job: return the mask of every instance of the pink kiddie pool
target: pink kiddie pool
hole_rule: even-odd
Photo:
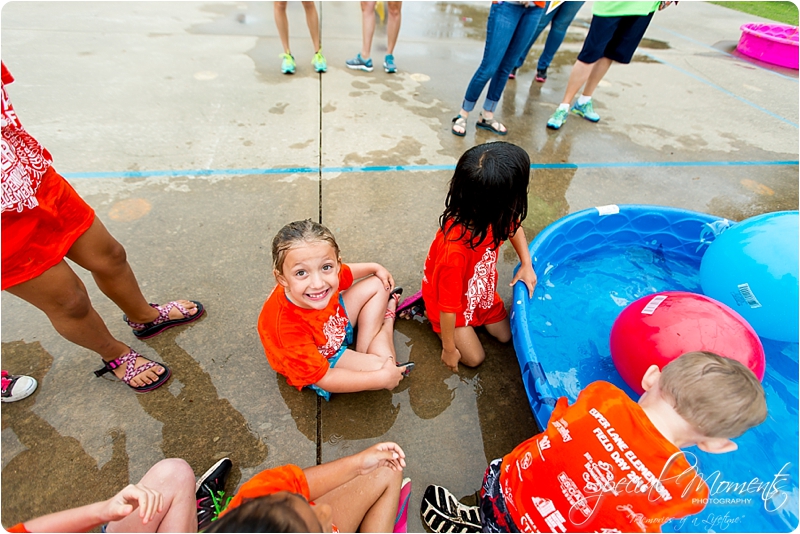
[[[775,23],[764,24],[760,23],[749,23],[741,26],[742,34],[736,49],[744,55],[769,63],[798,70],[798,27]]]

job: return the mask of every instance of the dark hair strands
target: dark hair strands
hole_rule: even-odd
[[[530,159],[526,151],[515,145],[505,142],[493,142],[476,146],[466,151],[459,160],[450,183],[444,211],[439,219],[439,226],[445,235],[455,240],[464,239],[469,232],[468,246],[474,249],[484,241],[491,231],[493,250],[515,233],[527,215],[528,203],[527,193],[530,176]],[[450,231],[459,226],[461,234],[450,236]]]

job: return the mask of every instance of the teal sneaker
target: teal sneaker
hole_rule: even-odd
[[[286,53],[281,55],[282,59],[281,72],[284,74],[294,74],[296,69],[296,65],[294,57],[290,53]]]
[[[316,73],[323,73],[327,71],[327,63],[325,57],[323,56],[320,47],[320,50],[316,52],[312,60],[312,64],[314,68]]]
[[[360,70],[368,72],[373,72],[373,63],[371,59],[364,60],[359,53],[356,57],[352,59],[346,60],[346,66],[351,69]]]
[[[392,54],[387,54],[384,61],[383,66],[386,73],[397,73],[397,68],[394,62],[394,58]]]
[[[590,100],[581,106],[576,102],[572,107],[570,111],[575,114],[584,118],[592,122],[598,122],[600,119],[600,117],[593,109],[592,101]]]
[[[551,129],[558,130],[566,122],[568,115],[568,111],[562,108],[558,108],[555,113],[551,116],[547,122],[547,127]]]

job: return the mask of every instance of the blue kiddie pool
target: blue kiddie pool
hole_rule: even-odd
[[[529,299],[524,284],[515,284],[511,318],[513,339],[528,399],[539,426],[546,426],[558,397],[566,396],[572,404],[583,387],[598,379],[610,382],[637,398],[617,372],[610,355],[609,338],[613,322],[626,305],[643,296],[662,291],[679,290],[701,293],[699,271],[702,255],[719,232],[734,223],[710,215],[666,207],[637,205],[590,208],[567,216],[546,227],[531,243],[530,250],[539,279],[533,298]],[[739,450],[721,455],[707,454],[694,447],[687,450],[698,458],[698,470],[710,488],[709,503],[700,514],[664,524],[663,532],[788,532],[798,528],[798,344],[762,339],[766,355],[767,370],[762,383],[767,394],[768,419],[736,440]]]

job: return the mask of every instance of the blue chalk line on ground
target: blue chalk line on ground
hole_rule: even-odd
[[[450,171],[455,170],[455,165],[408,165],[402,166],[325,167],[252,168],[234,169],[207,169],[99,172],[78,172],[61,174],[68,179],[103,179],[202,176],[270,175],[346,173],[387,172],[417,172]],[[799,160],[789,160],[785,161],[677,161],[655,162],[598,162],[576,163],[531,163],[531,170],[609,168],[707,167],[740,166],[791,166],[800,164]]]

